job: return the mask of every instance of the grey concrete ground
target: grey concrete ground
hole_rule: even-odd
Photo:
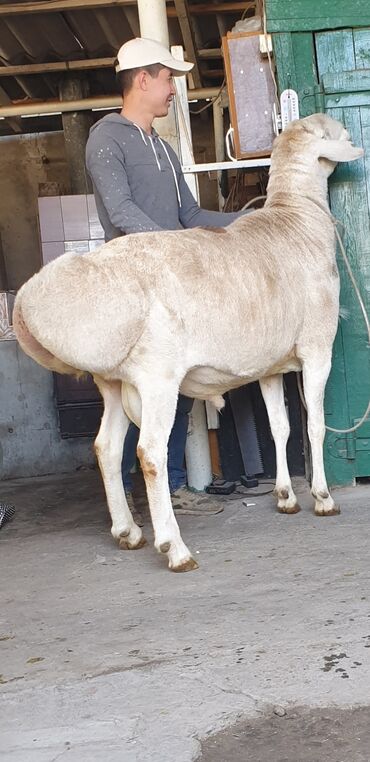
[[[137,552],[120,552],[111,540],[105,502],[98,474],[90,470],[68,475],[3,482],[1,498],[15,502],[16,518],[0,530],[0,758],[6,762],[185,762],[195,760],[237,762],[330,761],[363,762],[370,759],[370,736],[367,744],[368,756],[359,756],[358,741],[346,734],[346,753],[339,733],[332,757],[317,743],[310,757],[306,754],[313,733],[310,712],[319,709],[323,734],[327,731],[326,716],[341,724],[340,708],[346,709],[352,729],[359,726],[352,708],[370,706],[370,487],[365,486],[337,491],[342,516],[324,519],[314,517],[306,483],[297,483],[302,512],[294,517],[276,514],[273,497],[250,498],[248,507],[239,500],[225,503],[224,513],[208,518],[181,517],[182,534],[201,566],[198,571],[182,575],[172,574],[150,544]],[[271,739],[283,726],[286,740],[297,716],[304,719],[295,726],[304,752],[293,757],[277,742],[271,751]],[[262,745],[248,747],[248,739],[260,739]],[[153,535],[147,522],[145,534],[150,541]]]

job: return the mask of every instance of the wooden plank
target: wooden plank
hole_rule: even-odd
[[[9,125],[13,131],[18,134],[22,132],[23,128],[22,124],[21,117],[17,116],[10,116],[6,118]],[[7,106],[12,103],[12,102],[5,90],[0,86],[0,106]]]
[[[328,425],[338,428],[347,428],[352,425],[349,403],[349,394],[348,377],[350,373],[347,356],[352,318],[348,320],[341,320],[334,345],[332,369],[327,385],[325,399],[325,412]],[[318,70],[321,78],[327,73],[355,69],[355,61],[352,31],[347,29],[329,33],[320,33],[315,35]],[[325,454],[325,463],[329,484],[349,483],[355,476],[354,460],[349,460],[346,456],[346,438],[329,432],[326,437]],[[349,165],[339,165],[329,184],[330,201],[333,214],[347,226],[346,216],[352,202],[354,189],[348,182],[346,175]],[[338,265],[341,281],[341,305],[346,307],[351,299],[348,289],[348,280],[342,259],[338,254]],[[327,112],[335,118],[344,121],[344,113],[342,109]],[[344,243],[347,253],[351,257],[348,247],[348,232],[344,237]]]
[[[274,34],[272,39],[277,70],[277,79],[280,93],[287,88],[292,88],[299,94],[299,100],[300,116],[303,117],[315,112],[317,109],[313,95],[306,96],[304,91],[318,84],[315,62],[315,55],[313,35],[309,33],[299,33],[289,34]]]
[[[359,69],[366,68],[370,68],[370,29],[353,29],[354,52],[355,50],[356,68]]]
[[[61,12],[79,10],[85,10],[97,8],[113,7],[129,5],[136,5],[135,0],[88,0],[85,3],[84,0],[53,0],[51,3],[44,0],[37,2],[5,3],[0,5],[0,16],[15,16],[28,14],[43,13]]]
[[[329,72],[341,72],[355,69],[355,58],[352,29],[343,29],[329,33],[317,33],[315,36],[317,58],[317,62],[320,78]]]
[[[279,32],[308,31],[330,29],[336,29],[347,26],[356,27],[370,26],[370,5],[368,0],[352,0],[349,4],[348,0],[298,0],[265,0],[265,4],[268,32]]]
[[[333,93],[350,93],[370,90],[370,69],[356,69],[343,72],[329,72],[323,75],[322,81],[324,92],[328,94]]]
[[[78,10],[86,10],[100,8],[131,6],[136,6],[136,0],[54,0],[51,2],[42,1],[37,2],[5,3],[0,5],[0,16],[13,16],[41,13],[62,12]],[[243,12],[249,7],[254,7],[254,2],[245,2],[245,0],[233,0],[221,3],[217,6],[217,13],[221,13]],[[190,6],[190,13],[195,15],[214,14],[215,10],[214,4],[205,3],[196,5]],[[175,6],[169,6],[167,9],[167,15],[171,17],[177,17]]]
[[[247,3],[242,0],[232,0],[229,2],[224,2],[216,5],[206,3],[193,5],[189,6],[189,12],[193,15],[199,16],[204,15],[215,15],[215,13],[228,13],[226,14],[237,12],[243,13],[248,7],[254,7],[254,2]],[[168,17],[176,17],[176,9],[171,6],[167,6],[167,13]]]
[[[0,77],[33,75],[36,74],[47,74],[53,72],[84,70],[103,68],[113,68],[116,57],[110,57],[108,58],[84,59],[83,60],[51,62],[36,64],[25,64],[16,66],[0,65]]]
[[[187,59],[192,61],[194,64],[192,71],[192,76],[195,87],[202,87],[202,82],[199,68],[199,64],[193,31],[189,15],[189,9],[187,0],[174,0],[177,15],[183,39],[184,47],[186,53]]]
[[[341,321],[336,344],[341,340],[340,353],[334,353],[333,369],[329,382],[327,397],[331,394],[331,415],[328,423],[337,427],[351,426],[364,413],[368,400],[368,390],[363,379],[370,377],[370,364],[367,333],[357,299],[341,256],[339,254],[338,263],[341,280],[341,305],[348,309],[349,318]],[[365,157],[353,163],[338,165],[329,185],[332,212],[344,223],[342,235],[344,246],[367,310],[370,305],[370,273],[369,269],[370,249],[369,197],[370,183],[370,162],[365,149]],[[326,109],[329,114],[340,119],[349,131],[354,144],[370,146],[370,107],[360,108],[356,104],[367,95],[358,91],[358,83],[365,82],[366,74],[361,67],[357,75],[352,73],[357,64],[356,56],[359,52],[359,47],[355,42],[353,33],[351,29],[327,34],[316,35],[319,70],[323,80],[348,87],[353,86],[353,92],[348,92],[336,99],[336,109]],[[330,461],[335,483],[344,480],[344,474],[350,471],[352,476],[370,476],[369,447],[365,459],[363,452],[359,456],[353,447],[350,460]],[[336,435],[328,435],[328,443],[332,442]],[[347,108],[337,111],[340,104],[346,104]],[[330,104],[330,98],[326,98],[326,103]]]
[[[16,66],[0,65],[0,77],[33,75],[38,74],[46,74],[54,72],[68,71],[85,70],[104,68],[113,68],[115,61],[115,57],[107,57],[103,58],[98,58],[78,60],[66,61],[49,62],[34,64],[24,64]],[[202,59],[214,59],[221,58],[221,48],[213,48],[211,49],[202,49],[198,50],[198,57]]]

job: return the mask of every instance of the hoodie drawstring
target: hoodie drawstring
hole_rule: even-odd
[[[159,171],[161,171],[161,168],[158,156],[156,151],[155,148],[152,137],[150,135],[150,141],[152,148],[156,161]]]
[[[160,137],[159,136],[159,141],[161,144],[169,162],[171,167],[174,178],[176,188],[178,203],[181,208],[181,198],[176,172],[168,152],[166,147]]]
[[[147,142],[145,138],[144,133],[141,127],[135,123],[133,121],[132,123],[139,131],[142,139],[145,145],[147,145]]]
[[[181,197],[177,177],[175,169],[167,149],[164,143],[160,137],[158,137],[159,142],[160,142],[169,162],[172,172],[174,179],[176,190],[178,203],[181,208]],[[159,171],[161,171],[161,168],[157,153],[151,136],[149,136],[150,142],[154,155],[156,159],[157,166]],[[133,122],[134,126],[139,130],[141,137],[146,147],[148,144],[143,131],[140,126]]]

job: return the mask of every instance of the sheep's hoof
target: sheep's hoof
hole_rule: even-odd
[[[289,515],[298,513],[301,509],[298,503],[294,504],[296,505],[290,506],[286,506],[278,507],[277,509],[279,513],[284,514],[289,514]]]
[[[196,561],[192,558],[191,558],[186,561],[175,567],[170,567],[171,571],[178,573],[186,572],[195,570],[199,568],[199,567]]]
[[[339,506],[334,505],[332,508],[328,509],[324,509],[324,507],[322,506],[318,508],[315,507],[315,515],[322,517],[331,516],[335,516],[340,514],[341,510]]]
[[[144,536],[141,536],[140,540],[135,544],[131,543],[124,537],[120,537],[119,542],[119,546],[120,550],[135,550],[139,549],[143,547],[147,544],[147,541]]]

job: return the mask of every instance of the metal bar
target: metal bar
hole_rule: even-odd
[[[23,101],[0,107],[0,117],[2,119],[14,116],[26,116],[39,115],[96,109],[113,109],[122,107],[122,98],[118,95],[113,95],[109,96],[97,96],[74,101],[61,101],[57,100],[39,101]],[[188,100],[210,99],[216,97],[219,92],[219,88],[202,88],[187,91]]]
[[[257,158],[255,159],[249,159],[233,161],[214,162],[190,165],[184,165],[182,168],[183,173],[193,173],[214,171],[218,171],[226,169],[254,168],[271,166],[271,158]]]

